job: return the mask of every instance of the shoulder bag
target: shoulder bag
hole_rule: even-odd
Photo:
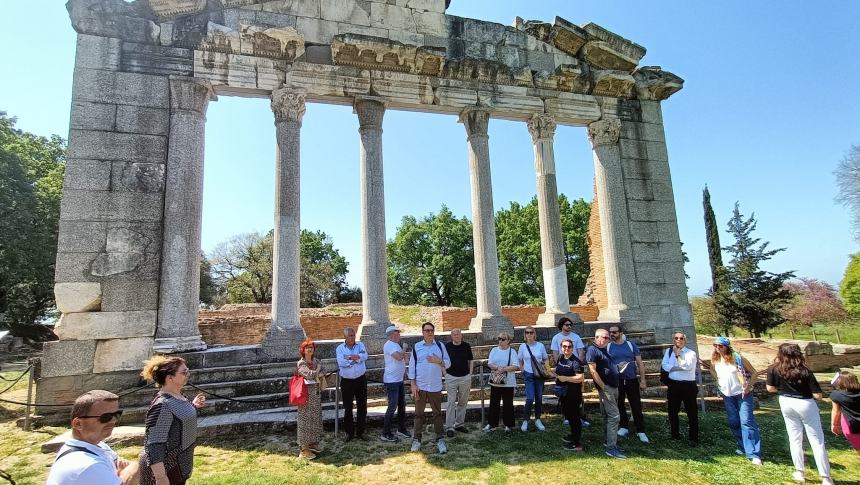
[[[664,369],[663,368],[661,363],[660,374],[660,375],[659,379],[661,383],[667,386],[668,386],[671,380],[669,377],[669,372]],[[669,348],[666,353],[666,358],[669,358],[669,355],[672,350],[673,349]]]
[[[289,389],[289,404],[297,406],[306,405],[308,400],[308,392],[307,385],[304,378],[296,371],[290,380]]]
[[[546,371],[543,366],[537,361],[532,352],[528,343],[524,343],[530,356],[532,364],[533,372],[536,376],[537,375],[540,379],[545,380],[549,378]]]
[[[490,375],[489,382],[492,384],[500,385],[505,383],[506,376],[508,371],[493,370]],[[507,366],[510,366],[512,350],[509,347]]]

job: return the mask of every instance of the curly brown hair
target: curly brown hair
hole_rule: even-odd
[[[811,375],[811,371],[806,364],[804,355],[800,348],[797,344],[785,343],[779,346],[777,354],[773,364],[775,371],[781,378],[794,383],[800,382],[806,379]]]
[[[181,366],[186,363],[184,359],[180,357],[169,357],[162,355],[156,355],[145,362],[143,369],[140,375],[145,379],[153,381],[159,386],[163,386],[168,376],[175,375]]]
[[[839,376],[834,383],[834,388],[841,390],[845,390],[853,392],[860,392],[860,382],[858,382],[857,376],[849,372],[841,371],[839,374]]]

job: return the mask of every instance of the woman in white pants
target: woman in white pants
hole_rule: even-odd
[[[833,484],[830,474],[830,465],[825,446],[824,436],[821,424],[819,409],[816,401],[822,399],[822,391],[812,372],[806,365],[804,355],[797,344],[780,344],[773,366],[768,369],[766,385],[769,392],[779,394],[779,401],[789,439],[790,449],[795,471],[793,475],[794,481],[805,482],[804,472],[805,466],[804,459],[803,434],[804,430],[812,448],[817,468],[823,484]]]

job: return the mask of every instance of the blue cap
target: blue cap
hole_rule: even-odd
[[[714,344],[720,345],[728,347],[730,346],[730,339],[724,336],[720,336],[715,339]]]

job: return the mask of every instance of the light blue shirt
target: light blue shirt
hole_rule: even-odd
[[[357,340],[353,347],[348,347],[345,342],[339,345],[336,349],[336,358],[339,369],[339,374],[342,378],[353,379],[360,377],[366,373],[366,367],[365,363],[368,358],[368,354],[363,343]],[[354,362],[347,357],[354,354],[359,355],[359,362]]]
[[[444,370],[451,366],[450,358],[446,350],[444,345],[437,344],[435,340],[428,344],[422,340],[414,345],[413,350],[413,354],[410,359],[409,364],[408,377],[415,380],[419,390],[429,392],[441,392],[443,385],[443,378]],[[442,365],[433,363],[427,361],[427,358],[432,355],[439,357],[442,361]]]

